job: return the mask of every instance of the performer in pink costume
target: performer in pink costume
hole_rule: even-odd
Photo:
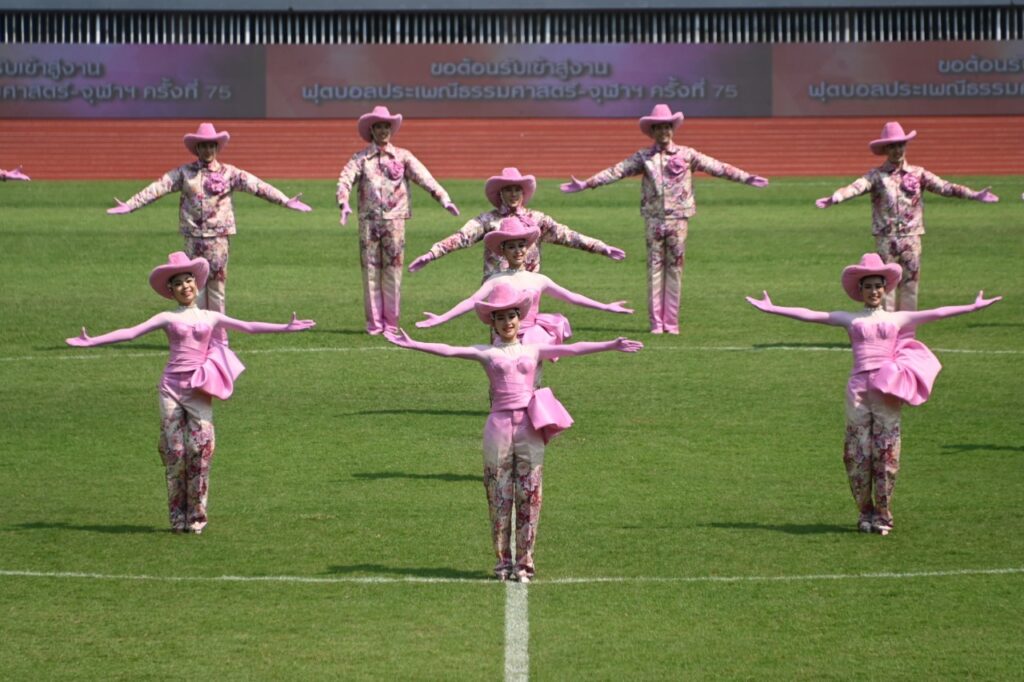
[[[481,214],[468,222],[457,232],[434,244],[428,252],[418,257],[409,266],[410,272],[415,272],[431,262],[456,250],[467,248],[482,240],[487,233],[497,230],[506,217],[518,217],[525,225],[536,226],[539,230],[539,240],[528,249],[524,266],[525,271],[536,272],[540,270],[540,242],[548,242],[600,254],[617,261],[625,258],[625,251],[570,229],[543,213],[526,207],[536,190],[536,178],[532,175],[522,175],[518,169],[510,167],[503,169],[501,175],[490,177],[485,184],[485,196],[496,209]],[[484,250],[483,280],[506,268],[507,264],[500,253]]]
[[[22,166],[19,166],[11,171],[0,169],[0,181],[29,181],[32,179],[22,172]]]
[[[888,122],[883,127],[880,138],[871,141],[868,146],[874,154],[886,157],[886,161],[851,184],[835,191],[831,196],[815,200],[818,208],[826,208],[870,191],[872,199],[872,233],[876,241],[876,250],[885,263],[898,263],[902,269],[902,277],[897,288],[887,291],[885,306],[888,310],[917,310],[920,271],[921,237],[925,232],[923,217],[924,202],[923,189],[942,195],[993,203],[999,200],[987,187],[979,191],[946,181],[922,167],[910,165],[906,160],[906,143],[917,135],[915,130],[907,134],[898,122]]]
[[[710,175],[761,188],[768,185],[767,179],[744,171],[687,147],[674,144],[672,135],[685,116],[680,112],[672,112],[668,105],[658,103],[649,115],[639,118],[640,131],[654,140],[654,145],[640,150],[625,160],[584,180],[574,177],[560,187],[563,192],[573,193],[606,185],[630,176],[643,175],[642,186],[641,213],[646,223],[649,322],[651,334],[678,334],[681,282],[684,269],[688,220],[697,212],[692,184],[693,171],[702,171]]]
[[[274,187],[252,174],[217,160],[218,153],[224,149],[231,137],[227,131],[218,132],[210,122],[201,123],[196,132],[183,137],[184,146],[197,157],[197,161],[172,169],[124,203],[115,198],[117,206],[107,210],[108,214],[126,214],[143,207],[172,192],[180,192],[179,215],[179,228],[185,239],[185,252],[191,257],[203,257],[210,265],[210,278],[206,287],[198,293],[197,305],[201,308],[223,313],[226,309],[225,298],[230,236],[237,234],[231,192],[243,191],[296,211],[309,212],[311,208],[299,200],[301,193],[291,199]],[[223,327],[216,331],[215,341],[227,344],[227,336]]]
[[[427,328],[441,324],[472,310],[478,302],[487,299],[496,286],[511,286],[520,291],[530,294],[530,303],[520,320],[520,339],[527,344],[559,344],[572,335],[568,320],[561,314],[539,313],[540,296],[545,294],[572,304],[614,313],[633,314],[632,310],[623,306],[625,300],[605,304],[563,288],[544,275],[526,270],[525,266],[527,254],[539,237],[539,228],[525,224],[517,217],[508,217],[501,221],[500,229],[484,235],[486,249],[493,254],[502,256],[509,268],[492,275],[474,294],[441,315],[425,312],[427,319],[416,323],[416,327]]]
[[[941,364],[925,345],[903,332],[921,324],[986,308],[1002,298],[985,299],[981,291],[973,304],[918,311],[886,311],[883,306],[885,294],[896,286],[901,277],[901,267],[896,263],[884,264],[876,253],[867,253],[858,264],[844,268],[842,275],[842,286],[853,300],[865,302],[865,309],[857,312],[822,312],[801,308],[782,307],[774,305],[765,291],[761,300],[747,297],[747,301],[759,310],[800,320],[845,328],[851,341],[854,361],[846,392],[846,432],[843,458],[853,496],[860,513],[858,528],[861,532],[876,532],[886,536],[893,528],[891,499],[899,464],[901,443],[900,414],[902,402],[918,406],[928,399]]]
[[[623,338],[602,342],[587,342],[562,345],[524,344],[519,342],[520,311],[531,305],[532,295],[502,283],[495,287],[486,301],[477,301],[474,307],[481,321],[490,326],[496,337],[494,344],[461,347],[415,341],[402,330],[397,333],[386,332],[385,337],[396,345],[437,355],[477,361],[482,364],[490,382],[491,411],[485,426],[483,440],[484,481],[490,514],[492,539],[497,560],[493,573],[501,580],[512,578],[528,583],[535,575],[534,548],[542,501],[542,474],[546,442],[573,423],[571,417],[549,389],[534,389],[534,375],[540,362],[546,358],[575,356],[604,351],[636,352],[643,347],[641,343]],[[516,556],[513,564],[510,547],[512,504],[516,506]]]
[[[410,151],[391,145],[391,139],[400,129],[403,118],[400,114],[391,115],[387,107],[377,106],[371,112],[360,117],[358,124],[359,135],[371,145],[353,156],[340,173],[337,190],[337,198],[341,214],[340,223],[345,226],[350,215],[349,196],[354,185],[358,186],[359,218],[359,240],[364,292],[364,305],[367,333],[377,336],[386,329],[397,330],[400,316],[400,294],[405,241],[405,221],[411,217],[410,180],[421,186],[451,214],[458,217],[459,211],[445,190]]]
[[[215,443],[212,409],[212,396],[225,400],[232,394],[235,379],[245,367],[228,347],[210,342],[216,329],[223,328],[250,333],[268,333],[302,331],[316,325],[312,320],[297,320],[295,314],[287,324],[240,321],[218,312],[200,309],[196,304],[199,294],[209,277],[209,264],[201,257],[189,258],[183,251],[169,254],[168,262],[154,269],[149,278],[150,285],[160,295],[177,301],[179,307],[174,311],[163,312],[138,325],[90,338],[83,326],[81,336],[65,339],[70,346],[88,347],[128,341],[161,328],[169,339],[170,356],[157,388],[161,414],[161,432],[158,449],[166,469],[170,523],[173,531],[201,533],[207,524],[207,504],[209,473]]]

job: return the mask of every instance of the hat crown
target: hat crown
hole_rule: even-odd
[[[492,290],[486,300],[487,305],[497,310],[503,309],[500,306],[514,307],[519,303],[522,297],[520,292],[512,286],[506,283],[498,283]]]
[[[899,122],[892,121],[886,123],[883,127],[881,133],[881,138],[890,138],[905,137],[906,135],[904,130]]]
[[[649,117],[652,118],[671,118],[673,114],[670,108],[667,104],[661,103],[654,106]]]
[[[202,122],[197,128],[195,135],[199,137],[216,137],[218,134],[214,126],[211,122]]]
[[[522,176],[519,170],[515,167],[507,167],[502,169],[501,177],[504,179],[517,180],[522,179]]]
[[[168,255],[168,264],[176,266],[189,263],[191,260],[183,251],[177,251]]]
[[[371,115],[384,117],[391,118],[392,116],[387,106],[377,105],[372,109]]]
[[[877,269],[881,269],[885,267],[885,265],[881,258],[877,253],[871,252],[863,255],[860,261],[859,266],[862,268]]]

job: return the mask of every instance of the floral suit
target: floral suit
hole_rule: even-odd
[[[630,176],[642,175],[641,213],[646,225],[649,319],[652,333],[678,333],[681,281],[684,267],[688,221],[696,212],[692,181],[693,171],[699,170],[714,176],[744,183],[753,178],[751,174],[687,147],[671,144],[664,149],[657,145],[642,149],[623,161],[588,178],[585,184],[592,189]]]
[[[400,313],[400,292],[405,241],[405,220],[411,217],[410,180],[421,186],[436,200],[443,205],[450,203],[449,195],[412,153],[389,143],[382,148],[374,144],[352,156],[340,173],[337,189],[337,203],[347,205],[353,186],[358,186],[359,236],[364,295],[364,307],[367,332],[377,335],[386,329],[398,329]]]

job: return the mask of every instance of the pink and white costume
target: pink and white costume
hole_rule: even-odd
[[[927,347],[907,333],[920,324],[980,310],[1001,299],[983,299],[980,293],[974,304],[917,311],[886,311],[881,307],[854,312],[824,312],[773,305],[766,293],[763,300],[747,298],[750,303],[762,311],[803,321],[845,327],[851,343],[854,360],[846,391],[846,428],[843,459],[853,497],[860,513],[859,526],[862,530],[883,528],[886,533],[893,525],[891,499],[899,465],[901,444],[900,415],[902,404],[920,405],[928,399],[942,365]],[[865,254],[860,266],[850,266],[844,274],[844,285],[854,299],[855,288],[849,284],[869,276],[883,274],[882,263],[877,254]],[[897,272],[890,282],[893,286],[899,279],[898,266],[888,265]]]

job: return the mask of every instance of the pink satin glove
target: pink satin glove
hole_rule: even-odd
[[[22,166],[19,165],[17,168],[9,171],[0,171],[2,175],[2,179],[6,180],[25,181],[29,181],[31,178],[22,172]]]
[[[302,331],[314,327],[316,324],[314,320],[298,320],[295,312],[293,312],[292,318],[286,327],[287,331]]]
[[[430,328],[441,324],[445,321],[441,316],[426,311],[423,313],[427,319],[418,321],[414,325],[418,328]]]
[[[999,197],[991,192],[991,187],[987,187],[973,194],[972,199],[985,203],[995,203],[999,201]]]
[[[84,326],[83,325],[80,335],[76,337],[72,337],[65,339],[67,344],[74,347],[87,347],[91,346],[91,337],[89,337]]]
[[[997,302],[1002,300],[1002,296],[997,296],[986,300],[983,296],[983,291],[979,291],[978,295],[974,303],[975,310],[979,310],[990,306]]]
[[[626,253],[621,249],[611,246],[607,246],[603,251],[603,255],[604,255],[616,261],[622,261],[626,257]]]
[[[442,205],[444,209],[454,216],[458,217],[460,215],[460,211],[454,203],[455,202],[448,201]]]
[[[767,292],[768,291],[763,291],[763,299],[755,299],[749,296],[745,297],[748,303],[749,303],[756,308],[764,312],[772,312],[774,306]]]
[[[284,204],[287,208],[301,212],[308,212],[312,211],[312,208],[299,200],[303,193],[300,193],[290,199]]]
[[[125,214],[130,213],[132,209],[125,203],[115,197],[114,199],[117,205],[116,207],[107,209],[106,213],[112,215]]]
[[[347,201],[341,203],[340,209],[341,210],[339,223],[343,226],[347,225],[348,218],[352,211]]]
[[[644,347],[644,343],[623,337],[619,337],[613,342],[615,350],[622,352],[634,353],[639,351]]]
[[[815,204],[818,208],[823,209],[833,205],[832,197],[823,197],[825,198],[820,198],[815,201]]]
[[[409,272],[417,272],[430,262],[434,260],[434,255],[430,251],[418,257],[409,264],[408,268]]]
[[[755,176],[757,175],[749,177],[745,184],[758,188],[763,188],[769,186],[769,180],[761,176]]]
[[[576,193],[588,189],[587,183],[576,178],[575,176],[571,176],[571,181],[560,185],[560,190],[565,193]]]
[[[605,311],[614,313],[625,314],[633,314],[635,310],[624,307],[625,300],[618,301],[608,304],[604,309]]]
[[[413,341],[404,330],[400,328],[397,332],[392,330],[385,330],[383,334],[386,340],[387,340],[395,345],[405,348],[411,348],[413,345]]]

